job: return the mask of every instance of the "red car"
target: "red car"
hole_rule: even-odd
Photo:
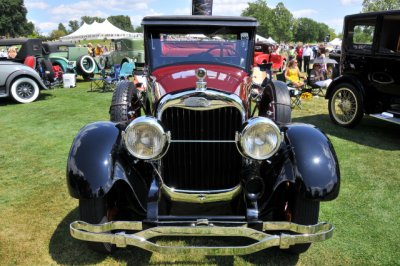
[[[272,70],[281,72],[285,69],[286,65],[286,61],[287,61],[285,57],[275,52],[277,47],[273,45],[268,43],[261,42],[257,42],[255,45],[254,52],[254,66],[265,63],[272,63]]]

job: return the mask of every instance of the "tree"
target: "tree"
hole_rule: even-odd
[[[68,33],[70,33],[74,32],[79,29],[80,25],[79,27],[79,22],[76,20],[72,20],[68,22],[68,26],[70,29]]]
[[[144,26],[140,25],[134,28],[134,32],[143,32],[143,27]]]
[[[363,0],[362,7],[362,12],[382,11],[387,10],[391,10],[400,9],[400,1],[398,0]]]
[[[257,30],[258,34],[262,35],[267,37],[271,35],[273,27],[274,26],[271,20],[272,16],[273,16],[272,11],[267,5],[266,1],[264,0],[257,0],[257,1],[253,3],[249,2],[247,8],[243,11],[241,15],[244,16],[250,16],[256,18],[260,24]]]
[[[318,23],[311,19],[307,18],[299,18],[298,20],[297,18],[296,32],[295,30],[294,37],[296,41],[299,41],[304,43],[313,42],[314,42],[318,35]],[[326,32],[325,35],[327,34]]]
[[[104,18],[96,17],[86,16],[82,16],[81,19],[81,24],[82,26],[84,22],[88,24],[92,24],[95,20],[96,21],[99,23],[106,21],[105,20]]]
[[[293,26],[294,18],[291,12],[286,8],[282,2],[279,2],[276,7],[272,10],[272,21],[274,25],[274,26],[271,30],[271,37],[279,42],[284,41],[289,41],[293,39]]]
[[[67,31],[65,27],[62,23],[59,23],[58,27],[58,31],[65,33],[63,34],[66,35],[67,33]]]
[[[115,26],[121,29],[129,32],[133,32],[134,30],[129,16],[119,15],[117,16],[112,16],[108,17],[109,22]]]
[[[66,35],[66,32],[65,32],[61,30],[53,30],[50,34],[49,38],[52,40],[55,40]]]
[[[32,33],[34,29],[33,23],[27,21],[26,17],[27,11],[24,5],[23,0],[0,0],[0,36],[17,37],[15,36],[27,35]]]

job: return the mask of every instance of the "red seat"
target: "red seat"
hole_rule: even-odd
[[[36,58],[33,56],[27,56],[24,61],[24,65],[28,66],[34,69],[35,69],[36,65]]]
[[[282,67],[283,61],[284,61],[282,56],[278,54],[271,54],[270,57],[270,62],[272,62],[272,69],[280,69]]]
[[[270,60],[270,55],[268,54],[259,54],[261,55],[257,55],[254,60],[254,66],[256,66],[263,63],[268,63]]]

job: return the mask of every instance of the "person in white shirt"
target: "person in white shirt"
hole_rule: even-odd
[[[304,49],[303,52],[303,53],[304,70],[307,74],[309,70],[310,59],[311,60],[313,56],[313,52],[311,48],[308,44],[306,44]]]

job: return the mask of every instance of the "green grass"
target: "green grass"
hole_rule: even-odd
[[[399,197],[400,179],[400,127],[366,117],[356,129],[346,129],[335,126],[330,122],[327,112],[327,103],[322,97],[303,102],[303,110],[295,109],[293,113],[293,121],[315,124],[329,136],[336,150],[340,163],[342,177],[341,190],[338,199],[321,204],[320,220],[332,222],[336,227],[334,237],[327,241],[314,244],[308,252],[297,257],[272,249],[246,256],[224,257],[207,257],[173,256],[154,254],[135,248],[121,249],[111,256],[103,256],[88,250],[83,242],[73,239],[69,234],[69,223],[78,219],[77,201],[68,195],[65,177],[66,160],[72,140],[81,127],[90,122],[109,119],[108,111],[112,93],[87,92],[90,83],[79,82],[77,88],[52,90],[43,92],[39,100],[31,104],[21,105],[7,99],[0,99],[0,256],[2,265],[98,264],[109,265],[116,264],[129,265],[191,265],[294,265],[394,265],[400,263],[400,216]],[[161,243],[193,243],[189,240],[172,239],[159,241]]]

